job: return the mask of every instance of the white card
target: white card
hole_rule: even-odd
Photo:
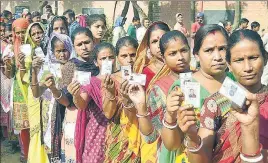
[[[128,66],[121,66],[122,79],[125,80],[129,80],[132,73],[132,70],[130,65]]]
[[[103,60],[102,62],[102,66],[101,75],[105,75],[108,74],[108,75],[112,74],[112,61],[108,60]]]
[[[85,85],[90,84],[91,74],[91,72],[80,71],[76,71],[75,70],[74,75],[73,81],[74,80],[78,81],[81,85]]]
[[[4,56],[9,56],[10,58],[14,56],[14,53],[11,48],[12,48],[12,45],[9,44],[9,46],[8,44],[3,52],[3,54],[2,58],[6,57]]]
[[[24,44],[20,46],[20,50],[27,58],[27,56],[31,56],[31,48],[30,44]]]
[[[180,73],[180,77],[181,87],[182,92],[185,92],[185,87],[187,82],[191,82],[192,80],[192,72],[187,72],[189,73]]]
[[[42,58],[40,59],[45,60],[45,55],[41,47],[37,47],[35,50],[35,52],[36,56]]]
[[[223,95],[230,99],[232,102],[240,108],[242,108],[246,100],[246,93],[245,89],[241,86],[238,85],[238,84],[228,77],[226,77],[221,87],[219,92]]]
[[[54,77],[58,78],[62,78],[61,69],[61,64],[59,63],[53,63],[50,65],[50,69],[51,73],[55,76]]]
[[[139,84],[143,86],[145,86],[146,82],[146,75],[144,74],[140,74],[132,73],[132,75],[130,75],[129,82],[129,84]]]
[[[196,108],[200,108],[200,83],[194,82],[186,82],[185,85],[185,90],[184,94],[185,98],[185,103],[187,104],[191,104]]]

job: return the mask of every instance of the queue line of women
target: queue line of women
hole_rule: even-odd
[[[9,78],[14,77],[14,111],[18,116],[14,116],[15,128],[21,130],[20,134],[26,159],[30,162],[143,162],[261,162],[267,161],[268,135],[264,125],[268,124],[268,87],[261,84],[261,77],[264,66],[267,62],[267,53],[264,49],[260,36],[255,32],[248,30],[235,31],[229,38],[225,30],[217,25],[206,25],[200,28],[196,34],[193,52],[200,62],[200,69],[193,73],[193,81],[201,84],[200,102],[203,108],[195,108],[191,105],[184,105],[184,95],[180,88],[179,74],[192,71],[190,64],[191,52],[186,38],[180,31],[170,31],[168,25],[162,22],[155,22],[148,29],[140,45],[132,38],[127,36],[119,39],[115,47],[108,43],[100,41],[104,33],[106,25],[105,19],[98,15],[90,15],[88,19],[88,28],[77,27],[69,38],[65,18],[56,16],[49,27],[46,39],[41,39],[46,32],[40,23],[35,23],[29,25],[25,19],[18,19],[13,23],[15,60],[7,56],[3,58],[5,66],[4,73]],[[249,111],[242,113],[236,112],[231,108],[230,101],[217,93],[227,76],[241,85],[248,91],[246,106]],[[38,74],[45,61],[33,54],[27,57],[19,51],[19,46],[24,43],[29,43],[33,49],[40,46],[47,52],[46,60],[56,60],[61,63],[62,77],[56,82],[52,74],[45,75],[44,81],[38,81]],[[122,79],[120,70],[116,71],[110,75],[101,76],[102,60],[111,60],[116,68],[115,60],[122,66],[132,65],[133,72],[146,74],[147,79],[145,88]],[[74,70],[91,72],[92,76],[89,85],[82,85],[73,79]],[[224,105],[218,105],[219,101],[226,99]],[[227,66],[231,72],[226,72]]]

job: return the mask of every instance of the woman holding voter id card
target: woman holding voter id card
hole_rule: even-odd
[[[161,136],[165,134],[165,129],[162,123],[163,117],[166,111],[166,98],[170,87],[179,76],[180,73],[190,72],[190,48],[187,40],[185,36],[181,32],[177,31],[171,31],[164,34],[159,41],[161,53],[166,65],[155,75],[159,78],[153,84],[153,80],[151,81],[152,87],[148,92],[147,108],[143,108],[139,105],[136,106],[137,111],[137,115],[139,122],[139,128],[145,140],[150,145],[145,145],[141,147],[141,160],[145,162],[149,160],[152,162],[176,162],[176,160],[180,162],[186,162],[187,160],[186,155],[182,152],[178,152],[176,157],[176,152],[172,152],[167,150],[162,142]],[[137,103],[137,97],[141,97],[135,94],[136,90],[135,86],[130,88],[129,94],[135,105]],[[144,107],[146,107],[145,102],[144,103]],[[173,156],[175,157],[168,157]]]
[[[76,87],[72,88],[72,92],[74,103],[78,109],[78,112],[75,130],[75,140],[76,154],[77,162],[91,162],[91,160],[95,160],[97,162],[103,162],[105,158],[105,138],[108,121],[105,115],[106,113],[102,106],[103,106],[102,101],[106,98],[110,98],[115,95],[111,95],[106,91],[102,91],[102,84],[105,85],[105,81],[108,79],[112,72],[112,68],[114,64],[115,58],[115,48],[109,43],[104,42],[95,46],[92,53],[94,57],[94,61],[98,68],[99,68],[100,72],[97,76],[87,77],[90,79],[90,83],[82,85],[82,83]],[[109,72],[103,70],[106,66],[107,62],[111,62],[111,66],[109,68]],[[79,77],[76,79],[79,80]]]
[[[61,119],[64,115],[65,107],[71,106],[69,102],[70,97],[63,92],[68,92],[63,88],[68,86],[64,84],[71,81],[70,77],[68,77],[67,73],[62,73],[65,65],[68,61],[73,51],[71,39],[66,35],[62,34],[52,33],[48,46],[48,53],[45,60],[40,61],[41,57],[35,56],[33,57],[32,70],[31,86],[34,97],[40,97],[40,107],[42,114],[41,122],[42,122],[40,129],[43,135],[44,139],[39,142],[43,142],[46,147],[46,152],[50,155],[52,160],[59,160],[61,152],[60,150],[61,134],[61,128],[62,121]],[[36,148],[38,147],[38,141],[34,141],[31,145]],[[42,157],[37,157],[35,152],[35,159],[42,159]],[[39,138],[40,138],[40,134],[36,134]],[[36,119],[39,116],[35,116]],[[35,130],[35,132],[39,130]]]
[[[267,95],[268,97],[267,87],[262,85],[260,80],[262,75],[264,64],[266,61],[266,56],[260,36],[255,32],[248,30],[240,30],[233,33],[228,40],[228,44],[226,58],[229,68],[233,73],[239,84],[236,84],[231,78],[226,77],[219,91],[208,97],[204,102],[200,115],[200,127],[198,131],[196,129],[196,119],[194,113],[186,107],[179,108],[178,117],[178,123],[181,129],[186,135],[184,139],[184,144],[188,150],[188,157],[190,162],[266,162],[262,159],[267,159],[267,155],[264,158],[262,152],[267,153],[267,131],[265,131],[263,126],[267,125],[267,102]],[[236,92],[243,92],[232,98],[228,98],[228,90],[231,84],[237,88]],[[242,103],[239,102],[243,99]]]
[[[15,61],[11,63],[13,63],[12,69],[10,69],[8,74],[5,74],[9,77],[14,77],[13,90],[13,123],[14,130],[16,130],[20,131],[21,148],[23,154],[21,157],[22,161],[23,159],[27,160],[29,144],[30,139],[29,130],[29,123],[27,106],[27,102],[28,96],[27,97],[29,84],[23,81],[23,77],[25,73],[29,67],[26,68],[25,62],[25,58],[26,54],[22,53],[21,49],[20,48],[24,41],[27,28],[29,24],[28,20],[24,18],[20,18],[15,20],[12,24],[13,35],[14,39],[14,51]]]
[[[32,151],[37,150],[37,152],[33,153],[34,152],[29,152],[28,157],[28,161],[31,162],[40,162],[40,161],[45,163],[50,161],[49,160],[47,154],[45,150],[45,146],[42,144],[41,135],[46,127],[47,126],[46,113],[48,110],[48,108],[44,107],[41,110],[40,102],[39,98],[35,98],[33,92],[32,93],[31,77],[33,74],[33,69],[28,69],[24,75],[24,79],[28,78],[27,83],[29,83],[31,87],[28,87],[28,104],[27,102],[30,127],[30,139],[29,150]],[[45,57],[44,52],[40,57],[35,51],[36,48],[40,48],[41,50],[40,45],[44,35],[44,29],[42,24],[37,22],[35,23],[30,24],[26,32],[25,43],[25,45],[30,45],[30,49],[31,54],[25,58],[27,66],[25,67],[34,67],[38,65],[39,63],[40,67],[43,62],[42,59]],[[40,124],[41,120],[42,118],[42,124]],[[34,58],[36,60],[33,62]],[[41,115],[42,117],[39,116]]]
[[[166,109],[166,114],[164,114],[161,122],[160,122],[163,126],[164,134],[161,135],[163,142],[168,150],[178,150],[177,153],[182,153],[182,155],[177,155],[177,156],[176,161],[183,160],[188,161],[186,154],[182,158],[185,148],[181,140],[184,138],[182,130],[175,130],[177,127],[177,111],[180,107],[180,105],[184,105],[189,106],[185,104],[192,104],[189,109],[193,111],[196,115],[200,115],[200,109],[204,99],[212,93],[218,91],[221,85],[221,81],[223,81],[226,75],[225,70],[227,66],[224,58],[226,54],[225,50],[227,45],[227,40],[228,36],[223,28],[217,25],[207,25],[199,29],[201,30],[197,33],[198,39],[196,38],[195,42],[194,53],[197,54],[200,61],[201,67],[199,71],[193,74],[191,73],[179,73],[179,80],[175,81],[169,89],[169,95],[167,96]],[[191,96],[192,91],[190,90],[194,90],[195,96]],[[177,154],[173,154],[175,158],[176,155]],[[199,125],[198,121],[196,125]]]
[[[121,71],[114,73],[110,78],[110,75],[106,78],[103,84],[103,88],[104,92],[108,93],[107,97],[103,101],[103,108],[105,115],[109,120],[107,128],[105,142],[106,140],[106,145],[105,158],[104,162],[140,162],[140,147],[141,139],[140,134],[138,128],[138,123],[137,119],[135,115],[135,111],[134,106],[128,95],[128,90],[129,86],[128,80],[132,72],[134,63],[136,59],[136,53],[138,45],[137,41],[129,36],[127,36],[119,39],[116,45],[116,53],[118,61],[121,67]],[[125,77],[125,70],[128,71],[129,75]],[[117,144],[118,148],[114,148],[113,144]]]

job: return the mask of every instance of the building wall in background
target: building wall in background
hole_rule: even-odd
[[[183,13],[185,26],[190,30],[190,18],[191,6],[190,1],[159,1],[159,8],[154,11],[156,15],[158,14],[160,20],[166,22],[173,28],[175,21],[175,14],[179,12]],[[82,14],[82,8],[104,8],[104,13],[107,17],[108,25],[112,25],[113,14],[115,1],[81,1],[58,1],[58,14],[61,15],[65,10],[70,8],[74,10],[76,14]],[[266,29],[268,32],[268,20],[267,22],[268,14],[268,8],[267,1],[243,1],[242,4],[242,17],[248,18],[250,22],[257,21],[261,23],[261,29]],[[196,7],[197,11],[204,11],[221,10],[221,12],[225,10],[227,5],[229,10],[234,10],[235,1],[196,1]],[[39,5],[40,5],[38,1],[1,1],[1,12],[5,9],[10,10],[14,13],[14,7],[19,5],[24,6],[29,6],[31,11],[38,10]],[[127,16],[127,20],[125,26],[126,30],[131,21],[134,15],[132,5],[130,2],[129,10]],[[118,2],[115,14],[115,18],[120,15],[125,3],[124,1],[118,1]],[[143,9],[145,13],[148,13],[148,9],[149,1],[138,1],[139,6]],[[55,2],[53,1],[48,1],[54,11]]]

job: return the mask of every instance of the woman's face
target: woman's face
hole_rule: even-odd
[[[16,37],[20,38],[22,42],[24,41],[25,37],[26,29],[18,27],[15,27],[14,31],[15,29],[15,33]]]
[[[61,34],[65,34],[68,35],[67,27],[65,25],[63,20],[59,19],[60,20],[56,20],[53,25],[53,32]]]
[[[105,59],[106,60],[112,61],[113,65],[115,60],[115,55],[111,49],[109,48],[105,48],[101,50],[100,51],[97,55],[97,61],[95,63],[98,68],[99,66],[100,72],[102,68],[102,63]]]
[[[99,20],[100,21],[97,21],[91,25],[90,29],[92,33],[94,38],[99,39],[101,39],[104,35],[106,30],[106,26],[105,26],[104,22]]]
[[[70,56],[70,52],[65,48],[64,43],[59,40],[57,40],[54,44],[55,50],[54,48],[54,53],[56,57],[56,59],[60,61],[61,63],[65,63],[69,60]]]
[[[30,33],[31,39],[32,37],[33,42],[39,46],[43,37],[44,32],[40,27],[39,25],[35,25],[33,26],[32,27]]]
[[[166,33],[166,32],[160,29],[159,29],[152,31],[149,39],[149,46],[151,54],[151,55],[159,59],[161,59],[162,58],[161,53],[159,46],[159,42],[161,37],[162,37],[162,35]]]
[[[257,84],[261,84],[261,77],[263,72],[264,64],[264,59],[262,54],[257,43],[246,39],[244,39],[238,43],[230,50],[231,54],[230,64],[229,67],[231,71],[232,71],[238,82],[242,85],[246,87],[250,87],[255,85]]]
[[[7,41],[9,44],[13,44],[13,36],[12,31],[5,31],[5,37]]]
[[[75,36],[74,41],[74,47],[77,54],[79,56],[85,60],[87,61],[91,58],[92,58],[91,54],[94,46],[93,44],[93,40],[88,36],[84,33],[79,33]]]
[[[225,71],[227,67],[226,60],[225,60],[227,44],[227,40],[226,39],[222,33],[218,31],[215,31],[215,32],[208,34],[203,41],[202,45],[197,56],[199,58],[200,64],[202,71],[209,75],[213,76],[222,75]]]
[[[170,69],[174,72],[179,72],[177,73],[183,72],[188,69],[189,69],[190,57],[190,50],[187,44],[183,42],[180,38],[176,38],[169,41],[166,49],[164,55],[165,62]]]
[[[122,46],[119,50],[119,53],[117,57],[118,59],[119,64],[122,66],[126,66],[130,65],[133,66],[135,61],[136,61],[136,53],[137,49],[130,45],[124,45],[126,46]]]

